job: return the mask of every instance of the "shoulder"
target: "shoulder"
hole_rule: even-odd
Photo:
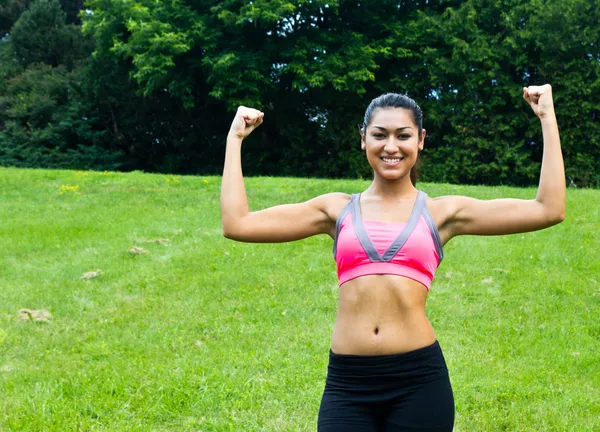
[[[465,196],[453,195],[444,195],[446,196],[434,197],[435,198],[428,197],[427,202],[427,206],[438,228],[442,229],[448,226],[456,217],[460,210],[469,204],[473,199]]]
[[[337,220],[340,214],[351,199],[351,195],[344,193],[335,192],[318,196],[308,202],[313,205],[320,211],[327,226],[326,230],[333,239],[335,235],[335,228]]]
[[[312,199],[311,202],[330,217],[330,219],[335,220],[344,207],[349,203],[351,199],[351,195],[349,194],[338,192],[324,194]]]
[[[316,199],[335,200],[349,202],[351,198],[351,195],[346,193],[338,192],[331,192],[333,193],[329,193],[321,195],[315,198]]]
[[[442,215],[447,215],[454,214],[456,211],[462,204],[467,197],[450,195],[444,195],[446,196],[434,197],[427,197],[427,205],[432,212],[438,213]]]

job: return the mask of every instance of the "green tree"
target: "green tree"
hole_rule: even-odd
[[[85,57],[89,46],[86,42],[77,26],[70,24],[66,24],[66,16],[58,0],[36,0],[29,9],[22,13],[10,31],[10,36],[14,50],[16,59],[25,67],[33,63],[43,63],[54,66],[64,65],[71,70],[75,61]]]
[[[542,139],[538,123],[521,99],[521,87],[548,82],[553,84],[557,114],[560,126],[567,173],[574,185],[600,185],[597,169],[600,155],[597,135],[600,97],[597,92],[600,68],[600,47],[598,36],[599,11],[587,0],[568,1],[470,0],[455,8],[448,9],[437,20],[421,14],[421,26],[434,34],[434,38],[427,42],[424,51],[427,76],[434,84],[435,97],[429,99],[425,106],[436,122],[435,139],[427,153],[425,173],[427,178],[438,181],[482,183],[534,184],[537,180],[542,148]]]
[[[102,144],[106,134],[105,130],[95,128],[94,112],[81,97],[82,76],[81,71],[68,72],[64,66],[52,67],[41,63],[32,66],[23,73],[9,80],[5,93],[0,99],[0,116],[4,121],[3,130],[0,134],[0,159],[4,165],[27,167],[45,167],[90,169],[113,169],[119,166],[119,153]]]
[[[10,30],[21,14],[24,11],[29,7],[30,1],[28,0],[2,0],[0,3],[0,37],[3,37],[10,32]]]
[[[81,17],[87,41],[79,34],[78,13],[83,6],[78,0],[53,0],[37,0],[28,11],[25,0],[8,0],[0,10],[2,27],[18,20],[0,43],[0,120],[5,126],[5,142],[49,148],[44,142],[64,143],[53,147],[65,152],[81,144],[98,146],[111,154],[120,153],[122,169],[217,173],[221,171],[225,135],[237,104],[257,107],[267,112],[266,122],[245,146],[245,171],[252,174],[334,176],[367,176],[371,173],[359,146],[358,124],[370,99],[386,91],[407,93],[423,106],[428,136],[423,157],[423,179],[434,181],[525,185],[537,182],[542,145],[538,124],[521,98],[522,86],[552,82],[569,180],[575,185],[600,185],[597,166],[600,162],[599,124],[600,11],[591,0],[426,0],[403,2],[387,0],[335,1],[321,0],[193,0],[108,2],[104,0],[88,0]],[[82,132],[73,137],[68,129],[49,128],[35,121],[49,102]],[[36,101],[40,109],[17,110],[22,100]],[[28,76],[49,81],[46,85],[23,84]],[[89,57],[85,46],[94,41],[94,55]],[[39,139],[42,130],[58,134]],[[55,73],[72,71],[60,79]],[[38,61],[59,69],[43,68]]]

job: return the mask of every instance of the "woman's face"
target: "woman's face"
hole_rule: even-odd
[[[423,149],[426,132],[423,128],[421,137],[419,137],[418,128],[414,122],[411,111],[403,108],[382,108],[375,110],[370,123],[362,134],[361,148],[366,151],[367,158],[376,175],[378,175],[387,180],[394,180],[410,175],[410,171],[417,161],[418,152]]]

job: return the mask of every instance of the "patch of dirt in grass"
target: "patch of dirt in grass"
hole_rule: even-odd
[[[223,232],[222,228],[216,228],[208,230],[205,228],[197,228],[194,232],[199,233],[206,236],[214,236],[221,237],[223,236]]]
[[[94,271],[90,271],[83,274],[80,278],[80,279],[85,280],[93,279],[102,275],[102,271],[100,270],[96,270]]]
[[[7,372],[11,372],[16,368],[10,364],[6,364],[1,366],[0,367],[0,373],[4,372],[9,373]]]
[[[452,271],[447,271],[446,273],[439,275],[446,278],[451,279],[455,276],[456,276],[454,272]]]
[[[149,251],[140,247],[135,246],[131,248],[127,251],[132,255],[139,255],[148,254],[149,252]]]
[[[135,241],[138,243],[157,243],[162,245],[166,245],[171,241],[167,238],[147,239],[142,238]]]
[[[23,308],[18,311],[18,318],[24,321],[48,322],[53,318],[51,313],[45,309],[35,310]]]

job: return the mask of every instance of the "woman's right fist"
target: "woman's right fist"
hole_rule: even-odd
[[[242,140],[246,137],[263,122],[264,113],[256,109],[240,106],[237,111],[229,132],[229,136],[238,138]]]

